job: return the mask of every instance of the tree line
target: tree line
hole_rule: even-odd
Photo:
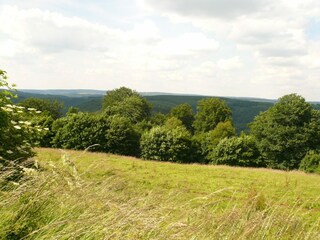
[[[232,119],[232,112],[226,102],[218,98],[204,98],[198,102],[196,114],[189,104],[181,104],[175,107],[167,114],[151,114],[152,106],[142,96],[132,89],[123,87],[107,92],[104,97],[102,109],[95,113],[80,112],[77,108],[71,107],[65,116],[61,115],[62,104],[56,101],[32,98],[26,99],[14,106],[10,99],[14,97],[12,93],[4,90],[0,92],[0,169],[4,169],[14,162],[21,163],[33,155],[32,147],[36,146],[47,147],[105,152],[138,157],[148,160],[170,161],[184,163],[221,164],[234,166],[255,167],[266,167],[280,169],[301,169],[308,172],[320,172],[320,111],[313,109],[311,104],[307,103],[304,98],[296,94],[290,94],[282,97],[268,110],[259,114],[249,126],[251,132],[237,135]],[[0,87],[10,89],[5,71],[0,71]]]

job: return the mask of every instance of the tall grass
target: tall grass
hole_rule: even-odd
[[[162,167],[169,168],[177,168],[176,164],[158,163],[150,163],[128,158],[118,159],[114,156],[85,153],[85,158],[105,158],[104,162],[95,161],[83,163],[86,159],[79,153],[72,152],[63,153],[58,160],[54,158],[58,153],[51,150],[42,150],[39,155],[47,159],[41,162],[41,170],[28,172],[26,181],[18,185],[12,185],[10,189],[3,189],[0,193],[0,239],[316,239],[320,237],[319,199],[304,197],[305,192],[301,192],[293,197],[291,191],[284,191],[270,197],[269,192],[256,186],[241,189],[232,184],[217,187],[212,191],[192,187],[193,182],[170,182],[169,174],[174,174],[163,171]],[[178,176],[188,180],[188,175],[198,173],[192,173],[192,166],[186,166],[180,165],[181,170],[186,175]],[[210,167],[202,166],[194,166],[195,170],[210,171]],[[112,163],[111,158],[116,158],[123,166],[118,167]],[[235,177],[226,172],[233,168],[223,169],[226,179]],[[155,172],[154,179],[147,179],[147,172]],[[275,177],[278,172],[274,173],[270,171],[270,178]],[[157,179],[161,177],[168,178],[169,182]],[[126,172],[125,167],[130,168],[130,172]],[[295,184],[288,180],[288,184]]]

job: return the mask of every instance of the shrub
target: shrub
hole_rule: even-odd
[[[119,116],[112,116],[108,118],[108,128],[106,132],[106,141],[107,151],[113,153],[117,154],[134,156],[138,156],[140,151],[139,144],[140,139],[140,135],[134,128],[129,119]]]
[[[15,96],[7,90],[13,90],[12,86],[7,83],[7,76],[5,71],[0,70],[0,88],[5,88],[5,90],[0,90],[0,173],[3,174],[5,180],[18,180],[22,173],[22,167],[26,167],[31,166],[30,161],[26,161],[35,154],[32,149],[36,144],[36,140],[40,137],[42,130],[39,126],[32,126],[28,120],[27,115],[35,115],[39,112],[34,109],[25,109],[25,107],[13,105],[11,99]]]
[[[145,133],[142,137],[141,142],[141,155],[143,159],[148,159],[164,161],[181,162],[188,162],[192,161],[190,156],[191,142],[191,135],[185,127],[181,126],[171,129],[170,129],[165,126],[155,127],[150,130],[150,131]]]
[[[213,164],[222,164],[234,166],[238,166],[253,167],[262,166],[262,163],[260,161],[260,154],[255,141],[252,136],[242,135],[244,136],[239,137],[225,138],[221,140],[215,149],[209,153],[208,158]]]
[[[314,151],[309,151],[303,159],[300,164],[300,165],[299,169],[305,172],[310,173],[320,173],[320,155],[318,152]]]
[[[222,139],[232,137],[236,135],[236,131],[231,121],[225,121],[227,122],[222,122],[218,123],[216,127],[212,130],[208,132],[204,133],[200,133],[194,136],[193,138],[193,142],[195,147],[194,151],[198,151],[198,155],[202,157],[202,159],[206,162],[208,162],[208,154],[214,150],[218,144]]]
[[[56,120],[53,125],[53,131],[56,132],[55,136],[53,140],[53,146],[56,147],[69,149],[82,150],[99,143],[99,146],[95,146],[90,150],[102,151],[106,151],[107,148],[106,143],[106,132],[108,127],[107,122],[105,117],[98,115],[81,112],[77,114],[72,114],[60,119]]]
[[[53,140],[53,146],[56,147],[68,149],[83,150],[91,146],[90,150],[95,151],[111,152],[116,154],[137,156],[139,153],[139,142],[140,136],[134,128],[129,119],[117,115],[108,117],[102,115],[79,112],[78,114],[70,114],[65,117],[55,121],[52,128],[55,133],[55,136]]]

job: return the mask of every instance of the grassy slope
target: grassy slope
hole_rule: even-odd
[[[68,239],[72,238],[91,239],[189,239],[215,239],[219,238],[232,239],[316,239],[320,234],[319,220],[320,216],[320,176],[306,174],[299,172],[286,172],[262,169],[254,169],[217,166],[185,165],[147,161],[132,158],[96,153],[85,153],[73,151],[63,152],[51,149],[38,149],[37,159],[46,170],[35,174],[35,180],[11,193],[1,193],[0,198],[0,213],[3,217],[0,221],[0,239],[10,231],[21,236],[29,234],[27,239]]]

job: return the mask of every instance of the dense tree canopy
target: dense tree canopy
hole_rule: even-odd
[[[20,102],[19,105],[24,107],[27,108],[33,108],[42,112],[42,114],[44,114],[50,116],[54,119],[57,119],[61,117],[62,115],[63,104],[59,102],[56,100],[45,99],[35,98],[27,98]]]
[[[205,98],[207,99],[203,99],[198,102],[197,111],[193,125],[197,133],[203,132],[207,132],[214,129],[220,122],[225,122],[232,119],[232,114],[231,110],[224,101],[217,98]]]
[[[134,128],[130,120],[124,117],[118,116],[112,116],[108,118],[108,128],[106,132],[106,146],[107,151],[112,153],[126,155],[135,156],[139,156],[140,151],[139,147],[140,135]]]
[[[119,115],[127,118],[133,123],[137,123],[149,117],[150,117],[150,112],[151,108],[146,99],[139,95],[137,92],[125,87],[121,87],[121,88],[110,91],[104,96],[103,103],[103,108],[107,113],[109,115]]]
[[[153,128],[142,136],[141,143],[141,154],[142,158],[147,159],[164,161],[183,162],[188,162],[192,161],[190,153],[191,147],[191,135],[184,126],[169,127],[168,126],[158,126]]]
[[[308,151],[319,146],[319,112],[316,110],[312,110],[312,106],[306,102],[304,98],[296,94],[291,94],[282,97],[273,107],[257,116],[251,126],[251,134],[256,137],[260,151],[270,167],[285,168],[298,168],[302,159]]]
[[[252,167],[263,166],[263,164],[260,160],[260,153],[256,144],[255,140],[252,136],[242,135],[244,136],[227,138],[222,139],[214,149],[214,150],[210,152],[208,157],[212,164],[222,164],[234,166],[239,166]]]
[[[99,146],[95,146],[92,150],[104,151],[106,148],[106,133],[108,126],[105,117],[86,113],[80,113],[69,115],[54,122],[53,129],[56,133],[53,142],[53,146],[55,147],[71,149],[79,150],[83,150],[94,145],[99,144]]]
[[[193,130],[192,123],[193,125],[194,118],[194,114],[192,108],[190,104],[184,103],[186,104],[181,104],[171,109],[169,115],[175,117],[180,120],[181,120],[183,124],[188,130],[192,132]]]

